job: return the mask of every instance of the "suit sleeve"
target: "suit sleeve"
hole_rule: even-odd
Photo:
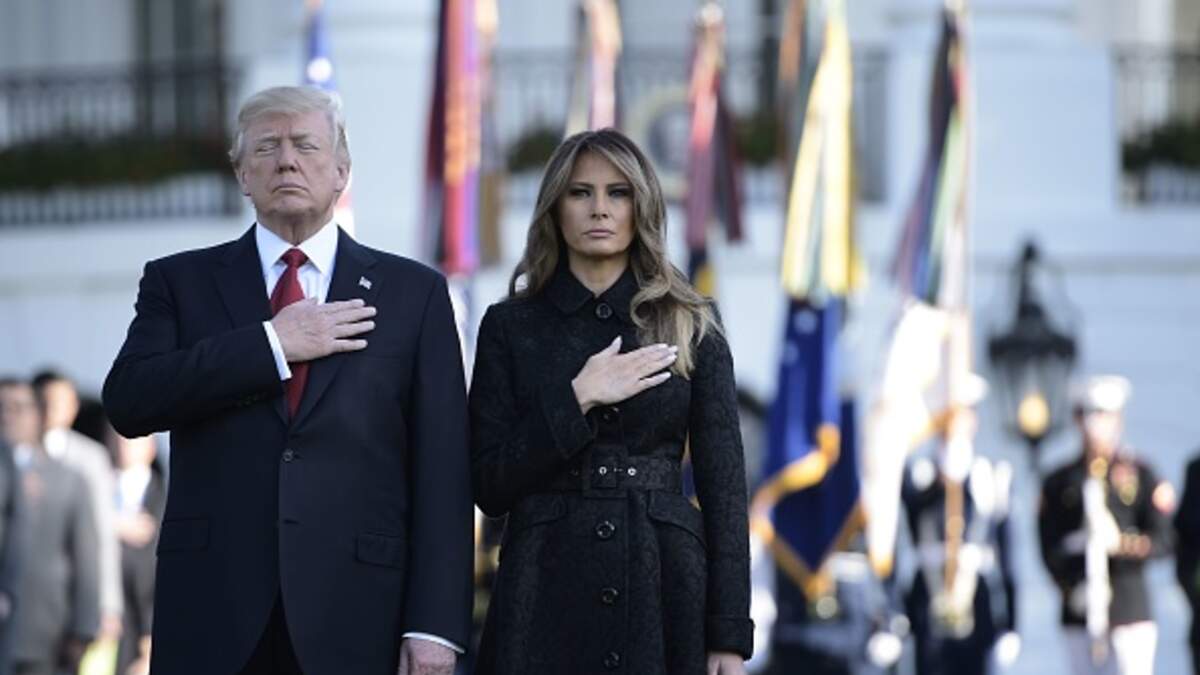
[[[1200,605],[1200,580],[1197,575],[1200,570],[1200,461],[1189,464],[1183,494],[1174,519],[1174,526],[1177,544],[1176,573],[1179,583],[1193,606]]]
[[[470,395],[472,478],[475,501],[488,516],[497,517],[506,514],[523,495],[558,472],[595,437],[595,431],[582,412],[570,381],[550,382],[532,393],[528,413],[518,408],[512,370],[514,360],[502,322],[494,309],[489,309],[481,323]]]
[[[1069,532],[1064,521],[1057,512],[1059,493],[1063,489],[1058,478],[1052,475],[1043,486],[1040,497],[1038,519],[1038,531],[1041,555],[1050,575],[1060,589],[1068,589],[1075,581],[1072,576],[1072,569],[1079,569],[1078,560],[1080,556],[1069,554],[1063,550],[1063,540]]]
[[[704,520],[708,555],[706,641],[707,650],[735,652],[749,659],[753,646],[753,624],[749,616],[749,542],[746,481],[732,358],[724,337],[714,329],[698,345],[691,381],[691,403],[688,426],[695,482]]]
[[[123,592],[120,556],[120,544],[117,532],[117,513],[113,497],[116,493],[115,473],[107,455],[102,447],[97,447],[92,462],[87,469],[90,474],[87,487],[98,539],[98,569],[100,580],[100,603],[101,613],[119,615],[123,610],[124,596]]]
[[[69,629],[71,635],[89,640],[97,635],[100,618],[100,578],[98,572],[98,553],[99,543],[86,485],[81,478],[72,474],[70,520],[69,529],[70,563],[72,567],[72,608]]]
[[[1159,508],[1155,498],[1154,493],[1164,484],[1153,470],[1144,466],[1141,470],[1143,474],[1142,479],[1149,488],[1146,492],[1141,504],[1141,512],[1139,516],[1140,525],[1151,540],[1151,549],[1146,558],[1150,559],[1164,557],[1170,554],[1174,549],[1174,538],[1170,515]]]
[[[997,524],[996,536],[997,540],[996,544],[1000,575],[1004,594],[1005,616],[999,628],[1004,631],[1016,631],[1017,609],[1017,595],[1011,543],[1011,513],[1005,513]]]
[[[11,600],[15,599],[17,579],[19,552],[21,537],[19,529],[23,520],[19,512],[21,507],[20,498],[22,487],[19,473],[14,462],[12,452],[0,444],[0,479],[6,484],[1,487],[4,497],[0,507],[0,550],[0,590]]]
[[[472,602],[473,509],[471,504],[465,383],[460,345],[446,283],[440,275],[427,299],[421,322],[412,388],[409,433],[409,493],[412,497],[409,527],[407,590],[402,632],[432,634],[462,646],[469,645]]]
[[[133,320],[124,343],[106,379],[103,389],[104,407],[115,429],[126,437],[137,437],[200,421],[235,405],[245,405],[282,393],[282,386],[264,329],[258,322],[200,340],[186,348],[181,345],[178,333],[180,308],[159,263],[152,262],[147,264],[141,281]]]

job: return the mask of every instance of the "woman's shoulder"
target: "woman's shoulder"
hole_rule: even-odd
[[[490,323],[510,324],[516,322],[521,322],[532,319],[544,310],[538,296],[508,296],[488,306],[483,318],[483,322]]]

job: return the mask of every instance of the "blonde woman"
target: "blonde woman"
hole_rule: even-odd
[[[665,255],[665,205],[658,180],[643,153],[625,136],[608,129],[572,135],[554,152],[543,177],[523,257],[512,276],[509,298],[489,308],[481,323],[470,398],[473,485],[476,502],[490,516],[508,515],[498,574],[478,656],[478,675],[543,675],[623,672],[641,675],[740,674],[752,649],[745,480],[731,354],[710,302],[695,292]],[[687,444],[692,455],[700,510],[681,495],[680,464]]]

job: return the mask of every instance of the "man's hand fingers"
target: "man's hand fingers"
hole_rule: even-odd
[[[329,302],[322,306],[328,311],[339,312],[363,307],[367,306],[364,300],[357,298],[347,300]]]
[[[355,323],[346,323],[335,325],[332,329],[333,337],[338,339],[350,337],[370,331],[376,327],[374,321],[360,321]]]
[[[353,307],[337,309],[329,309],[326,305],[326,312],[330,318],[336,322],[341,323],[353,322],[373,318],[377,313],[376,307]]]
[[[341,339],[337,339],[332,342],[332,349],[330,353],[334,353],[358,351],[367,348],[367,341],[362,339],[353,340]]]
[[[400,651],[399,665],[397,675],[411,675],[410,668],[408,650],[403,647]]]

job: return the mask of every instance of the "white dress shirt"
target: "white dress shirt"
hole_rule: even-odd
[[[318,303],[325,303],[333,276],[336,258],[339,228],[331,220],[308,239],[296,246],[309,258],[298,270],[298,280],[306,298],[316,298]],[[255,237],[267,291],[268,299],[288,266],[282,259],[283,254],[295,246],[260,224],[255,224]],[[272,350],[281,381],[290,379],[292,374],[277,335],[270,321],[265,321],[263,325]],[[447,647],[458,653],[464,653],[464,648],[439,636],[416,632],[408,632],[401,637],[427,640]]]
[[[298,270],[298,280],[306,298],[316,298],[318,303],[325,303],[332,278],[336,257],[338,229],[331,221],[308,239],[296,246],[309,258]],[[274,288],[288,267],[281,257],[294,246],[260,224],[255,225],[255,236],[268,297],[272,295]],[[291,373],[276,333],[269,320],[264,325],[281,380],[291,379]]]
[[[117,478],[118,489],[117,494],[118,511],[124,516],[133,516],[140,513],[144,502],[145,496],[151,480],[151,470],[147,465],[136,464],[118,471]]]

